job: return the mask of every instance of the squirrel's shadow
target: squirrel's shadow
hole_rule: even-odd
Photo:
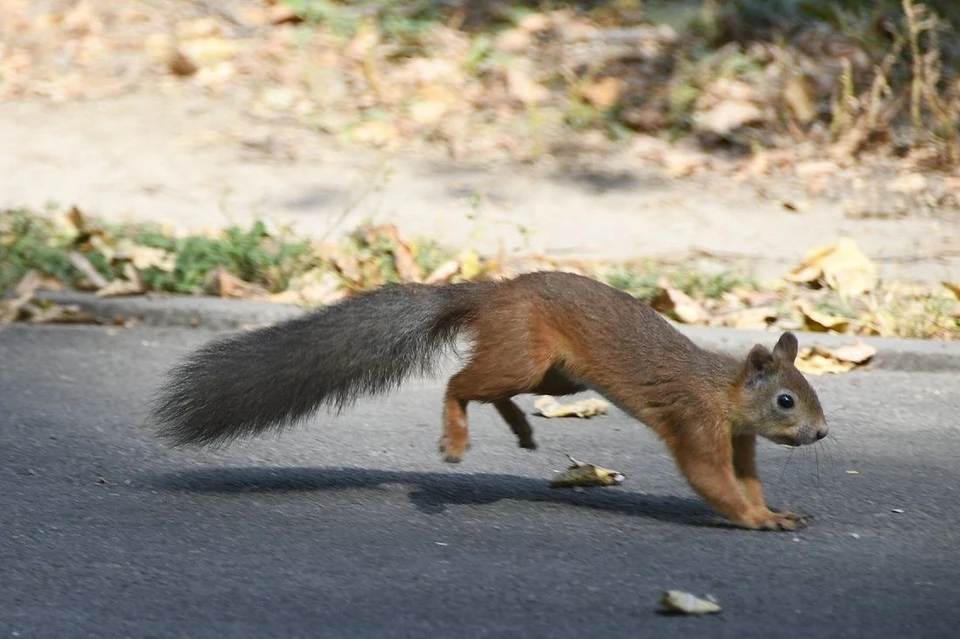
[[[388,485],[400,485],[413,488],[407,495],[411,504],[425,514],[443,513],[448,505],[483,505],[505,500],[560,504],[695,526],[727,527],[702,501],[690,497],[660,496],[630,492],[617,488],[595,488],[578,491],[550,488],[547,480],[513,475],[482,473],[463,474],[419,471],[394,471],[358,468],[258,467],[230,467],[224,468],[179,471],[152,476],[145,483],[155,489],[201,493],[256,493],[306,491],[332,491],[350,489],[380,489]]]

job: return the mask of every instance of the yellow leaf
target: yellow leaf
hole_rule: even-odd
[[[464,250],[458,255],[458,259],[460,266],[460,274],[464,280],[472,280],[477,278],[483,271],[479,255],[476,251],[470,250]]]
[[[805,299],[797,301],[797,306],[803,316],[805,329],[817,332],[823,332],[830,331],[843,332],[849,324],[849,320],[843,317],[830,314],[816,309],[810,301]]]
[[[809,283],[818,282],[847,296],[858,296],[874,289],[878,281],[876,265],[867,257],[852,239],[844,238],[834,244],[821,246],[810,251],[800,264],[787,274],[786,279],[798,283]]]
[[[659,312],[670,314],[680,321],[686,324],[704,324],[709,316],[702,306],[684,292],[669,285],[664,279],[659,284],[659,291],[655,298],[649,304]]]

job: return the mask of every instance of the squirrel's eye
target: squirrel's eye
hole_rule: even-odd
[[[795,401],[793,397],[789,394],[784,393],[777,396],[777,403],[780,408],[785,409],[790,409],[794,407]]]

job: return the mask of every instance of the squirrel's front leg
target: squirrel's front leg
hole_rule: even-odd
[[[795,530],[804,527],[803,519],[791,513],[775,513],[763,504],[759,481],[754,484],[748,476],[747,483],[742,487],[734,466],[734,442],[730,436],[723,436],[721,429],[710,431],[689,429],[682,437],[671,440],[670,446],[679,468],[691,485],[715,510],[735,524],[751,529],[770,530]],[[745,465],[754,459],[742,452],[740,464]],[[749,443],[742,443],[741,447],[749,448]],[[751,495],[748,499],[747,485]]]
[[[756,470],[756,435],[749,434],[732,436],[733,458],[734,472],[747,499],[753,504],[764,509],[768,509],[764,497],[761,483]],[[796,521],[802,521],[804,516],[791,512],[779,512],[780,515]]]

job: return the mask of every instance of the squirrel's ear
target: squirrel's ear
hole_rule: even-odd
[[[773,363],[773,356],[764,346],[757,344],[751,350],[747,356],[744,368],[744,378],[748,385],[757,381],[763,377],[771,368]]]
[[[784,332],[773,349],[773,356],[791,363],[795,361],[798,354],[798,341],[795,335],[790,332]]]

